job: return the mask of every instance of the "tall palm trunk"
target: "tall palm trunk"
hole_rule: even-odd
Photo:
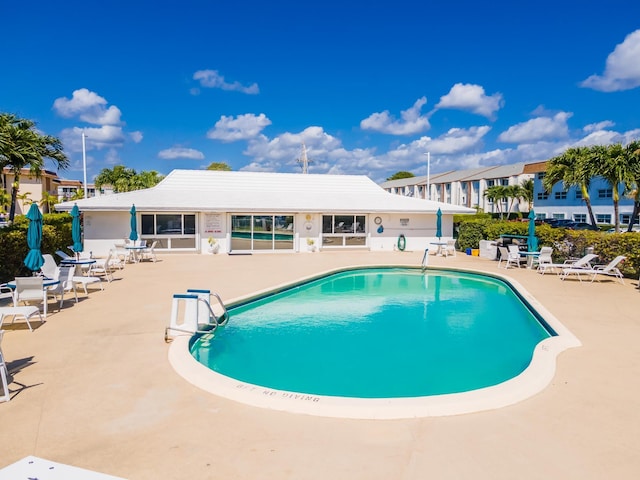
[[[13,222],[16,212],[17,196],[19,188],[19,175],[16,171],[14,181],[12,184],[11,199],[11,203],[9,217],[9,222]]]
[[[587,208],[591,223],[591,224],[595,226],[597,224],[593,211],[587,186],[583,184],[581,187],[583,199]]]

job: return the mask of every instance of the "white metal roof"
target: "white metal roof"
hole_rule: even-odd
[[[82,211],[116,211],[129,210],[134,203],[138,211],[252,212],[285,213],[310,212],[387,213],[435,213],[439,207],[444,214],[463,213],[475,213],[474,209],[443,203],[400,196],[388,193],[366,176],[246,172],[241,171],[233,172],[201,170],[174,170],[166,178],[153,188],[116,194],[99,196],[56,205],[56,209],[64,211],[72,208],[75,202]]]

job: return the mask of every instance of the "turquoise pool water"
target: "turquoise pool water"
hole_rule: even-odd
[[[274,389],[310,394],[362,398],[392,398],[425,396],[469,391],[501,383],[518,375],[529,365],[535,345],[555,332],[537,320],[538,316],[528,307],[508,284],[499,279],[470,273],[389,268],[353,270],[330,275],[230,309],[230,321],[213,335],[202,336],[193,343],[191,353],[197,360],[216,372],[244,382]]]

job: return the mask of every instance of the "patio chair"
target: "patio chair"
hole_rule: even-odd
[[[507,264],[505,268],[508,268],[510,264],[515,264],[519,269],[522,263],[526,264],[527,260],[526,258],[520,255],[520,250],[518,244],[513,244],[507,246],[508,252],[508,257]]]
[[[2,385],[3,393],[0,397],[0,401],[8,402],[10,399],[10,395],[8,387],[8,371],[2,350],[1,345],[4,333],[4,331],[0,329],[0,380]]]
[[[533,259],[533,264],[537,265],[537,269],[539,272],[543,265],[549,265],[553,264],[552,255],[553,251],[552,247],[545,246],[540,248],[540,254]]]
[[[19,307],[21,302],[30,306],[42,304],[46,318],[46,292],[43,287],[43,277],[37,276],[33,276],[31,277],[17,277],[15,280],[16,287],[14,293],[14,307]]]
[[[515,253],[511,251],[506,247],[498,247],[500,254],[499,259],[498,268],[501,268],[501,265],[504,261],[504,267],[502,268],[508,269],[510,265],[514,265],[520,268],[521,258],[519,252]]]
[[[103,274],[107,278],[108,282],[112,282],[112,271],[113,267],[111,263],[112,251],[110,250],[106,258],[107,259],[96,259],[95,263],[90,265],[88,276],[94,277],[98,274]]]
[[[155,263],[157,260],[157,258],[154,250],[157,243],[157,241],[153,241],[153,242],[150,247],[148,247],[141,252],[141,261],[147,260],[151,260]]]
[[[52,297],[56,302],[59,295],[60,297],[59,311],[61,310],[64,299],[64,292],[73,291],[75,298],[77,304],[78,300],[74,279],[75,266],[62,266],[57,268],[55,279],[60,281],[57,285],[48,287],[46,291],[47,298]]]
[[[591,275],[591,283],[599,275],[603,275],[612,276],[618,279],[624,285],[623,276],[617,266],[617,265],[625,260],[627,256],[619,255],[606,265],[597,265],[590,268],[572,268],[564,269],[561,279],[563,280],[572,274],[576,274],[581,283],[582,281],[582,275]]]
[[[588,254],[579,259],[569,259],[562,263],[558,263],[540,264],[537,271],[544,275],[546,270],[550,270],[555,271],[555,269],[558,269],[558,275],[562,275],[563,270],[571,268],[572,269],[585,269],[592,268],[591,262],[595,260],[599,256],[595,254]]]
[[[444,246],[443,250],[443,254],[446,256],[453,255],[451,256],[456,256],[456,247],[455,249],[456,240],[454,239],[449,239],[451,240],[447,240],[447,242],[446,246]]]

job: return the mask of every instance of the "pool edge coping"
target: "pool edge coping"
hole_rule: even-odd
[[[497,409],[523,401],[539,393],[549,385],[555,376],[558,355],[569,348],[581,346],[581,342],[547,309],[516,280],[504,274],[476,269],[449,267],[427,267],[427,270],[443,270],[485,275],[505,281],[540,315],[557,334],[540,342],[536,347],[530,364],[521,374],[497,385],[462,393],[403,398],[379,399],[336,397],[296,393],[248,384],[214,372],[198,362],[189,352],[190,336],[181,335],[174,338],[168,350],[168,360],[176,372],[191,384],[212,394],[252,406],[291,413],[338,418],[365,419],[395,419],[459,415]],[[331,269],[227,301],[228,305],[241,303],[331,274],[353,269],[388,268],[405,268],[416,269],[416,265],[356,265]]]

